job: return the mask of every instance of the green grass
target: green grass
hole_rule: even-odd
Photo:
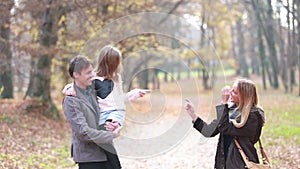
[[[269,138],[269,140],[275,140],[279,138],[283,139],[287,144],[289,143],[300,144],[300,128],[299,121],[300,115],[297,113],[300,111],[295,111],[291,110],[289,111],[285,111],[286,107],[281,107],[283,108],[277,108],[275,111],[274,109],[270,111],[270,113],[267,117],[267,122],[264,128],[264,131],[262,137],[267,138]],[[295,109],[299,109],[299,107],[295,105]],[[266,111],[268,111],[267,108]]]
[[[286,143],[291,143],[300,144],[300,113],[299,115],[300,109],[300,98],[290,94],[285,94],[281,91],[261,91],[260,95],[261,97],[261,106],[263,106],[266,112],[267,122],[264,128],[263,137],[265,138],[269,138],[270,140],[274,140],[279,138],[283,138]]]
[[[56,168],[59,166],[59,168],[69,169],[76,168],[76,166],[73,161],[69,158],[70,156],[69,148],[66,144],[65,146],[61,146],[53,149],[51,151],[47,150],[44,150],[47,152],[34,152],[26,154],[0,154],[0,161],[4,161],[9,160],[11,161],[10,167],[14,168],[16,166],[21,166],[25,168],[51,169]]]
[[[276,126],[273,132],[272,131],[273,135],[277,136],[281,136],[288,137],[300,135],[300,129],[297,127],[293,127],[289,125],[285,124],[280,125]],[[296,140],[299,141],[299,138]]]
[[[0,122],[7,123],[13,123],[17,120],[15,118],[3,115],[0,115]]]

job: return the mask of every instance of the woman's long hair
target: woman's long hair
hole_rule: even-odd
[[[105,46],[101,49],[100,53],[97,58],[97,64],[95,70],[97,76],[103,77],[107,79],[118,81],[119,79],[118,73],[120,72],[120,65],[122,57],[122,55],[120,51],[116,48],[112,46],[108,45],[106,46]]]
[[[237,81],[236,79],[237,87],[237,91],[239,95],[239,103],[237,107],[237,109],[241,111],[240,115],[238,116],[237,117],[236,119],[232,120],[233,124],[238,128],[240,128],[244,126],[247,121],[252,107],[257,106],[258,104],[258,97],[255,84],[251,80],[245,79],[238,79]],[[240,121],[238,122],[237,123],[237,118],[240,118]]]

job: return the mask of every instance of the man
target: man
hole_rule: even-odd
[[[107,123],[106,128],[112,131],[99,130],[98,123],[99,115],[98,113],[99,109],[96,100],[95,93],[92,87],[93,67],[90,61],[86,57],[82,56],[77,56],[71,60],[69,67],[69,72],[70,76],[74,79],[74,88],[76,92],[76,96],[65,96],[63,103],[63,110],[65,115],[67,119],[70,124],[72,131],[72,141],[71,154],[74,160],[78,165],[80,169],[100,169],[108,169],[112,168],[113,163],[109,161],[106,155],[106,151],[99,146],[106,144],[112,144],[112,140],[120,135],[121,127],[112,123]]]

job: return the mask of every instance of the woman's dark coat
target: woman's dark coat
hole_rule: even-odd
[[[217,115],[217,119],[213,120],[210,124],[205,123],[202,119],[198,118],[194,123],[193,127],[203,134],[206,137],[212,137],[220,133],[215,160],[215,169],[245,169],[245,164],[235,144],[233,139],[236,138],[247,156],[249,160],[254,162],[259,163],[258,156],[254,145],[258,140],[260,136],[263,122],[261,114],[262,110],[258,108],[252,108],[250,114],[246,123],[242,128],[236,128],[229,120],[229,109],[227,104],[216,106]]]

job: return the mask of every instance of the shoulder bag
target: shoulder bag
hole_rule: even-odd
[[[250,161],[244,152],[237,140],[238,139],[234,139],[236,145],[239,150],[240,153],[246,165],[246,168],[249,169],[271,169],[271,168],[268,157],[267,156],[263,149],[260,139],[259,140],[260,152],[261,152],[263,164],[253,163],[255,162]]]

